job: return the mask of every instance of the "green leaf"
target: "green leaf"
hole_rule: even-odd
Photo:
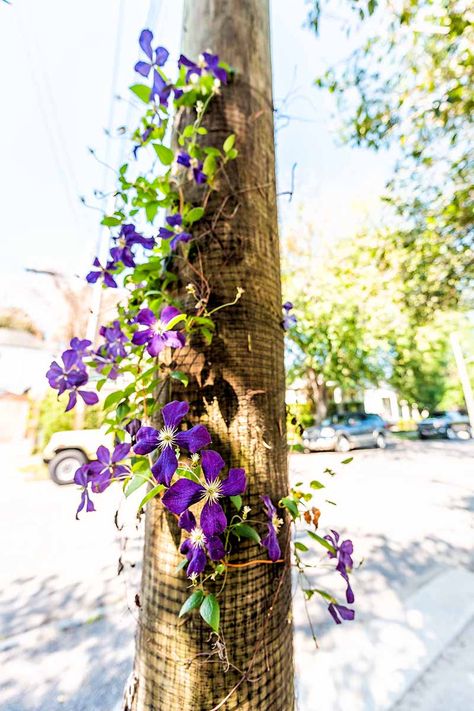
[[[184,314],[180,313],[170,320],[166,325],[166,330],[170,330],[174,328],[177,324],[186,319],[186,314]]]
[[[189,223],[193,223],[201,219],[205,212],[203,207],[195,207],[188,212],[185,217],[187,222]]]
[[[228,159],[232,160],[236,158],[238,154],[238,151],[235,149],[231,149],[228,153],[227,155]]]
[[[216,160],[214,156],[212,155],[208,155],[205,159],[203,165],[203,171],[206,176],[210,177],[215,173],[216,169]]]
[[[150,87],[142,84],[137,84],[130,86],[130,90],[142,101],[145,103],[149,103],[150,101],[151,90]]]
[[[326,486],[317,480],[314,480],[310,482],[310,487],[317,490],[325,487]]]
[[[122,402],[117,406],[116,413],[117,418],[120,422],[130,411],[130,407],[127,402]]]
[[[341,464],[347,464],[353,461],[353,457],[348,457],[350,458],[347,458],[341,461]]]
[[[244,523],[238,523],[232,530],[233,533],[239,537],[247,538],[252,540],[258,544],[260,543],[260,536],[254,528],[248,524]]]
[[[108,409],[113,405],[123,399],[124,395],[123,390],[119,390],[111,393],[107,396],[105,400],[103,405],[104,409]]]
[[[125,491],[125,496],[128,497],[144,484],[149,479],[141,475],[135,475],[130,481]]]
[[[303,589],[303,592],[306,596],[308,600],[312,597],[315,593],[320,595],[322,597],[327,601],[331,602],[335,602],[335,598],[323,590],[317,589]]]
[[[204,621],[217,633],[219,629],[220,617],[220,609],[218,601],[214,595],[211,594],[205,597],[200,607],[200,614]]]
[[[153,143],[153,147],[161,163],[166,166],[171,165],[173,161],[174,157],[173,151],[169,148],[161,144]]]
[[[171,374],[171,378],[175,379],[182,383],[186,388],[189,382],[189,376],[185,373],[181,371],[172,371]]]
[[[233,147],[235,143],[235,134],[230,134],[225,140],[223,144],[223,149],[226,154],[230,153],[229,152]]]
[[[122,222],[122,218],[119,218],[111,216],[104,216],[104,217],[101,222],[102,225],[111,227],[120,225]]]
[[[163,485],[159,484],[158,485],[152,488],[145,496],[140,503],[138,510],[141,510],[145,505],[147,503],[156,496],[161,493],[161,491],[165,488]]]
[[[280,505],[284,507],[289,511],[291,515],[294,520],[299,517],[299,513],[298,508],[296,503],[291,497],[286,497],[280,500]]]
[[[310,530],[306,530],[306,532],[311,538],[315,540],[321,545],[331,552],[334,553],[336,552],[334,547],[326,540],[317,534]]]
[[[180,572],[187,564],[188,562],[187,558],[183,558],[185,559],[182,559],[176,568],[176,573]]]
[[[309,551],[309,548],[304,544],[298,541],[295,541],[294,544],[295,548],[300,551],[305,552]]]
[[[242,499],[240,495],[234,495],[236,496],[231,496],[229,497],[233,505],[236,509],[239,512],[242,506]]]
[[[204,598],[204,594],[202,590],[196,590],[190,595],[184,603],[181,608],[178,616],[181,617],[188,613],[194,609],[200,606]],[[187,562],[187,560],[184,561]]]

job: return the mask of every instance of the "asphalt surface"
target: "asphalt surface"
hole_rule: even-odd
[[[136,611],[134,597],[139,588],[136,562],[140,556],[140,530],[136,530],[132,504],[119,517],[128,524],[118,533],[113,520],[118,492],[105,492],[96,513],[74,520],[78,497],[75,487],[59,487],[47,480],[38,480],[26,469],[17,447],[0,452],[3,464],[0,522],[1,555],[0,566],[0,711],[114,711],[131,666]],[[386,450],[356,450],[347,455],[329,453],[291,456],[292,482],[319,479],[327,486],[315,494],[315,503],[322,511],[320,526],[339,530],[354,541],[357,569],[353,577],[358,619],[381,618],[441,572],[454,567],[472,569],[472,535],[469,521],[473,507],[474,442],[400,442]],[[335,627],[324,608],[316,602],[309,607],[321,649],[344,647],[344,626]],[[311,640],[301,595],[295,598],[296,657],[307,660]],[[334,682],[359,692],[357,667],[344,660],[344,667],[333,670]],[[317,582],[342,597],[344,589],[333,576],[318,574]],[[468,674],[456,654],[450,662],[449,653],[443,667],[456,668],[457,680]],[[332,699],[318,703],[318,711],[335,711],[339,707]],[[421,709],[432,710],[422,704],[423,683],[413,691]],[[472,633],[461,639],[462,649],[472,644]],[[317,676],[318,651],[309,658]],[[313,711],[300,696],[299,711]],[[119,557],[126,566],[117,577]],[[340,463],[349,456],[354,458],[349,464]],[[419,706],[400,706],[400,711]],[[323,472],[329,467],[336,475]]]

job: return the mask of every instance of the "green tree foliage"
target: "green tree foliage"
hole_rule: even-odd
[[[288,368],[290,384],[303,379],[316,418],[321,419],[327,412],[330,386],[339,385],[346,396],[382,382],[392,385],[401,399],[431,411],[438,406],[461,407],[463,401],[449,340],[450,333],[455,330],[463,333],[467,355],[474,355],[473,328],[466,315],[458,311],[441,311],[427,321],[421,321],[416,311],[406,304],[406,275],[397,250],[388,250],[384,235],[371,233],[341,240],[312,257],[310,236],[304,237],[305,229],[298,229],[296,238],[288,234],[284,247],[284,264],[285,292],[295,305],[298,324],[290,330],[288,342]]]
[[[397,249],[405,276],[405,302],[422,318],[430,316],[440,308],[453,308],[467,299],[473,276],[473,177],[474,39],[474,13],[468,0],[407,0],[397,3],[386,0],[341,0],[339,7],[348,12],[347,29],[354,39],[361,37],[360,43],[347,59],[318,80],[318,84],[336,95],[344,120],[344,136],[347,143],[377,149],[394,144],[399,158],[393,179],[388,186],[386,201],[390,206],[390,228],[384,231],[388,250]],[[324,13],[334,13],[334,2],[312,2],[310,22],[317,31],[324,31]]]

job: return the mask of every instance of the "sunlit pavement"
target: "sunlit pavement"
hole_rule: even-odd
[[[319,651],[314,648],[301,599],[297,594],[295,608],[296,654],[300,711],[381,711],[392,707],[399,711],[456,711],[469,708],[472,689],[473,628],[469,621],[474,576],[470,571],[472,540],[470,517],[473,506],[474,442],[401,442],[385,451],[360,449],[347,455],[329,453],[291,456],[293,482],[318,479],[327,486],[315,494],[315,502],[322,511],[320,528],[336,528],[355,542],[355,561],[365,561],[353,576],[357,614],[357,621],[335,627],[321,602],[313,598],[308,608],[318,637]],[[25,462],[15,447],[0,451],[2,464],[0,592],[0,710],[5,711],[114,711],[130,667],[133,643],[137,574],[126,564],[139,558],[139,535],[132,525],[119,534],[113,522],[117,492],[105,492],[98,512],[76,522],[77,492],[74,487],[59,487],[48,481],[35,481],[18,468]],[[321,572],[313,580],[343,599],[344,586],[337,576]],[[126,568],[118,578],[116,572],[121,553]],[[335,476],[322,473],[326,466],[336,472]],[[340,464],[348,456],[354,457],[350,464]]]

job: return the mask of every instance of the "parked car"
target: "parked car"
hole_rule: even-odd
[[[435,411],[431,416],[420,421],[417,426],[419,439],[425,439],[435,437],[440,437],[450,439],[472,439],[473,433],[469,418],[465,412],[459,411]]]
[[[303,432],[302,438],[305,452],[320,451],[331,451],[346,452],[355,447],[374,447],[385,448],[387,443],[386,437],[388,425],[378,414],[358,413],[348,413],[335,415],[326,419],[319,425],[310,427]]]
[[[50,476],[53,481],[59,485],[72,484],[76,470],[83,464],[95,458],[95,452],[101,444],[111,447],[113,438],[100,429],[91,429],[89,430],[80,430],[62,431],[54,433],[43,451],[43,460],[48,466]]]

